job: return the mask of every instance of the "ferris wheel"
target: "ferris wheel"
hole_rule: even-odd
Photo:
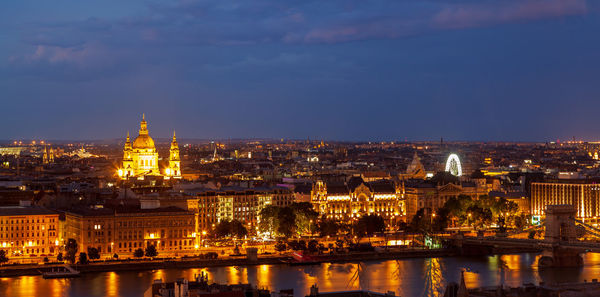
[[[446,162],[445,171],[455,176],[462,176],[462,171],[461,164],[459,158],[457,154],[451,153],[453,154],[450,154]]]

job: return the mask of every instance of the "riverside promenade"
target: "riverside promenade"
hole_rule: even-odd
[[[289,258],[287,254],[282,255],[259,255],[257,259],[253,261],[248,259],[244,256],[231,256],[221,257],[217,259],[201,259],[192,257],[172,259],[144,259],[140,260],[136,259],[101,261],[95,261],[85,265],[77,264],[71,266],[82,273],[95,272],[122,271],[138,271],[164,269],[231,266],[271,265],[280,264],[285,265],[284,261]],[[321,258],[315,263],[332,263],[398,259],[407,258],[416,258],[445,257],[457,255],[454,250],[448,249],[407,249],[399,251],[369,252],[354,252],[339,254],[331,254]],[[39,265],[32,264],[14,265],[0,266],[0,277],[13,277],[27,275],[39,275],[54,268],[63,267],[63,263]]]

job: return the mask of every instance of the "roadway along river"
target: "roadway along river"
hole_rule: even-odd
[[[403,297],[420,296],[441,296],[447,282],[458,281],[461,269],[466,269],[465,278],[468,287],[497,285],[502,281],[509,286],[517,286],[523,283],[554,282],[576,282],[600,278],[600,254],[589,253],[584,256],[585,266],[581,268],[537,270],[535,254],[524,254],[471,258],[451,257],[447,258],[391,260],[341,264],[324,264],[308,266],[269,265],[230,267],[217,267],[179,270],[163,270],[132,272],[110,272],[86,274],[76,279],[45,280],[40,276],[28,276],[0,279],[0,296],[44,296],[53,297],[64,296],[75,297],[116,296],[127,297],[142,296],[154,279],[172,281],[178,278],[186,278],[191,279],[202,271],[208,273],[210,280],[221,283],[249,283],[273,290],[294,288],[295,296],[305,296],[311,284],[318,284],[320,291],[366,289],[384,292],[390,290]]]

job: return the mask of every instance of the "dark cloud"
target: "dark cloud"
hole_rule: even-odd
[[[17,100],[7,100],[11,110],[37,109],[18,117],[15,113],[0,119],[0,125],[22,122],[9,136],[52,135],[56,138],[95,136],[99,138],[125,134],[124,127],[135,127],[139,113],[144,111],[152,117],[153,133],[167,137],[173,128],[191,137],[317,137],[341,139],[436,139],[440,136],[467,139],[539,139],[580,127],[585,135],[592,135],[600,124],[586,118],[562,126],[553,120],[565,112],[586,114],[600,107],[599,103],[585,101],[600,95],[593,78],[600,75],[598,10],[592,3],[581,0],[475,0],[441,1],[348,0],[232,1],[165,0],[148,2],[127,12],[111,15],[107,7],[102,14],[48,11],[23,22],[0,20],[9,24],[0,30],[0,67],[0,96]],[[578,103],[567,107],[565,100]]]

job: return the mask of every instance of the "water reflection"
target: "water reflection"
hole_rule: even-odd
[[[434,297],[442,296],[445,288],[445,282],[443,278],[443,270],[441,262],[439,258],[433,258],[429,259],[426,259],[424,268],[425,282],[424,290],[421,296]]]
[[[589,281],[600,276],[600,254],[587,253],[584,257],[585,264],[584,268],[562,269],[537,269],[536,264],[538,256],[531,254],[507,255],[476,258],[452,258],[408,259],[351,263],[325,263],[320,265],[304,266],[270,265],[197,268],[181,270],[175,269],[135,272],[129,271],[86,274],[77,279],[62,279],[45,280],[39,276],[26,276],[14,278],[0,278],[0,296],[54,296],[93,297],[100,296],[119,297],[142,296],[154,279],[161,279],[168,282],[181,278],[192,279],[201,273],[206,273],[211,281],[234,284],[248,282],[259,287],[271,290],[294,289],[295,296],[306,296],[311,285],[317,284],[321,291],[364,289],[383,292],[390,290],[395,292],[397,296],[441,296],[447,283],[459,281],[461,269],[465,271],[465,280],[468,287],[497,285],[503,283],[510,286],[516,286],[526,283],[538,283],[542,281],[547,283]]]

